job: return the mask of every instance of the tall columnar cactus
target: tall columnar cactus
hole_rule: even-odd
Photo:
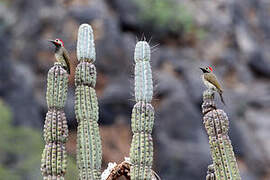
[[[94,89],[96,82],[96,69],[93,63],[95,60],[95,49],[93,33],[91,26],[87,24],[82,24],[79,29],[78,33],[77,50],[77,56],[79,63],[76,69],[75,78],[76,92],[75,109],[76,117],[78,122],[77,141],[77,163],[79,170],[79,178],[82,179],[92,180],[96,180],[101,178],[101,167],[102,159],[101,140],[99,132],[98,121],[98,104],[96,94]]]
[[[151,135],[154,122],[154,109],[150,103],[152,99],[153,91],[152,75],[150,63],[150,48],[147,42],[141,41],[136,44],[134,56],[135,64],[135,97],[136,103],[133,108],[131,120],[131,124],[133,135],[131,147],[130,152],[131,168],[130,170],[131,180],[151,180],[152,175],[151,171],[153,159],[153,144]]]
[[[211,154],[213,161],[215,175],[217,180],[241,180],[241,179],[233,149],[228,135],[229,123],[228,117],[224,111],[220,109],[216,109],[214,98],[214,92],[210,90],[206,90],[203,95],[203,99],[202,110],[204,116],[203,118],[203,122],[205,126],[209,139]]]
[[[67,95],[68,79],[68,75],[66,71],[62,68],[61,64],[56,62],[53,67],[49,70],[48,74],[47,85],[47,90],[46,99],[47,97],[48,110],[45,121],[44,130],[45,147],[43,151],[41,163],[41,169],[43,176],[43,180],[63,180],[66,171],[67,161],[66,149],[65,145],[67,140],[68,134],[68,128],[64,110],[63,110]]]

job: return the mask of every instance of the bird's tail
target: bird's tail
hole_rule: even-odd
[[[66,73],[70,74],[70,67],[69,66],[65,66],[64,69],[68,72]]]
[[[70,67],[67,67],[67,71],[69,75],[70,73]]]
[[[222,92],[219,92],[220,97],[223,104],[226,105],[226,104],[223,97]]]

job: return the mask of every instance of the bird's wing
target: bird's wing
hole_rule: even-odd
[[[63,49],[64,53],[63,54],[65,61],[66,61],[68,74],[70,74],[70,61],[69,63],[70,59],[70,58],[67,50],[65,49]]]
[[[213,84],[218,90],[222,92],[223,91],[220,84],[217,79],[215,75],[212,73],[205,73],[204,78],[205,76],[205,80],[206,80]]]

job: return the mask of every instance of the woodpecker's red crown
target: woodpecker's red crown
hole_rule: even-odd
[[[208,67],[211,71],[212,73],[213,71],[213,70],[211,66],[208,66]]]

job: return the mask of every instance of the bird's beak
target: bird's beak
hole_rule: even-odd
[[[54,40],[47,40],[50,42],[54,44],[55,46],[58,45]]]
[[[201,69],[203,73],[207,73],[209,71],[207,71],[203,68],[200,67],[200,69]]]

